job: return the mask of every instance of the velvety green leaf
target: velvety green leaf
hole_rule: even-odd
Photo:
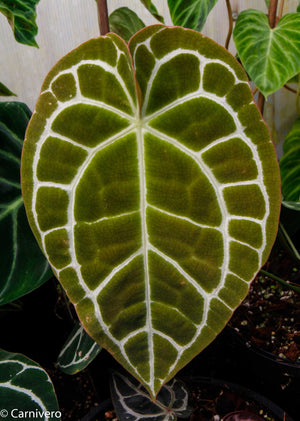
[[[290,131],[286,137],[283,146],[283,155],[280,160],[280,165],[282,188],[283,202],[285,206],[296,210],[296,209],[300,210],[300,117],[293,125]]]
[[[189,394],[184,384],[180,381],[173,379],[161,389],[154,402],[151,397],[140,383],[132,377],[128,375],[123,375],[115,371],[112,376],[112,383],[111,392],[113,404],[116,411],[117,416],[120,421],[125,421],[129,419],[132,421],[147,420],[151,419],[157,421],[174,421],[178,418],[188,418],[191,414],[193,410],[189,403]]]
[[[254,102],[245,74],[238,63],[225,49],[197,32],[177,27],[167,28],[157,25],[143,29],[132,37],[128,47],[118,36],[112,34],[88,41],[60,60],[47,77],[27,132],[22,161],[22,178],[24,198],[30,223],[40,244],[76,309],[82,323],[91,337],[110,352],[154,395],[181,368],[214,339],[248,291],[248,285],[268,256],[276,234],[280,204],[279,171],[275,152],[268,131]]]
[[[203,27],[210,12],[218,0],[168,0],[168,4],[172,21],[174,25],[181,26],[199,31],[201,31]]]
[[[117,9],[109,16],[109,21],[110,31],[115,33],[122,37],[127,43],[131,37],[137,32],[145,26],[145,25],[135,12],[126,7],[121,8]]]
[[[240,13],[233,32],[233,36],[239,56],[245,69],[260,91],[266,96],[280,89],[287,81],[300,72],[300,13],[290,13],[283,16],[278,22],[277,26],[271,30],[267,16],[261,11],[249,9]]]
[[[5,85],[0,82],[0,96],[16,96],[13,92],[8,89]]]
[[[36,16],[35,8],[39,1],[40,0],[13,0],[15,1],[7,0],[0,0],[0,12],[5,15],[14,33],[15,39],[20,43],[32,46],[38,47],[38,46],[35,40],[38,30],[35,20]]]
[[[59,410],[57,401],[52,383],[47,373],[36,363],[23,355],[0,350],[0,398],[1,418],[9,420],[18,419],[26,419],[33,418],[42,420],[57,421],[61,419],[61,414]],[[30,417],[28,411],[33,411]]]
[[[297,8],[297,12],[300,12],[300,2]]]
[[[21,193],[20,178],[20,167],[22,146],[25,132],[31,113],[25,104],[17,102],[0,102],[0,226],[0,265],[1,269],[0,288],[0,305],[4,304],[14,300],[38,287],[51,276],[51,270],[38,245],[28,224]]]
[[[164,18],[160,15],[159,14],[155,6],[152,2],[151,0],[140,0],[142,3],[150,12],[159,22],[164,23]]]
[[[61,370],[67,374],[74,374],[82,370],[88,366],[94,359],[97,356],[101,349],[98,344],[93,341],[85,331],[79,321],[75,326],[68,338],[65,344],[58,357],[57,365]]]

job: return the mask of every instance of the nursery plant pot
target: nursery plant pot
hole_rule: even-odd
[[[106,399],[98,405],[92,408],[80,421],[88,421],[105,420],[105,413],[113,408],[112,403],[110,399]]]
[[[211,378],[195,376],[183,379],[190,388],[194,397],[195,409],[190,418],[191,421],[210,421],[216,419],[226,419],[227,416],[228,421],[233,421],[229,416],[235,413],[248,413],[253,414],[253,420],[259,419],[258,417],[272,421],[295,421],[282,409],[273,402],[264,396],[240,385],[225,381]],[[240,421],[245,419],[240,417]]]
[[[270,278],[265,273],[259,273],[252,283],[248,294],[242,304],[238,307],[229,323],[229,331],[231,335],[241,347],[247,349],[249,358],[254,359],[260,371],[266,375],[270,374],[274,378],[274,371],[279,375],[285,375],[300,379],[300,324],[299,320],[300,308],[300,296],[297,291]],[[277,249],[270,258],[266,266],[266,270],[289,282],[296,287],[300,284],[300,263],[292,260],[288,254],[283,251]]]
[[[238,332],[231,326],[227,326],[226,329],[229,335],[232,339],[238,345],[240,350],[244,350],[247,355],[246,361],[255,367],[256,371],[266,378],[266,376],[272,379],[277,376],[284,377],[291,377],[296,379],[300,379],[300,362],[290,360],[277,356],[272,353],[260,348],[252,341]]]
[[[187,386],[188,386],[193,397],[192,402],[195,408],[188,421],[211,421],[217,419],[231,421],[262,421],[266,420],[271,421],[295,421],[284,410],[268,399],[260,394],[249,389],[233,383],[205,377],[192,376],[183,379]],[[111,400],[107,399],[90,410],[80,421],[102,421],[109,420],[115,417]],[[247,413],[248,417],[244,418]]]

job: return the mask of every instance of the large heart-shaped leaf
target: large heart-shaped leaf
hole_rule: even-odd
[[[47,373],[36,363],[23,355],[0,350],[0,415],[2,419],[12,420],[17,419],[22,419],[35,418],[41,420],[59,421],[61,418],[61,413],[58,409],[58,404],[52,383]],[[28,411],[32,411],[30,417]]]
[[[20,177],[20,170],[21,154],[25,132],[31,113],[25,104],[17,102],[0,102],[0,218],[0,264],[1,268],[0,289],[0,305],[10,302],[28,293],[38,287],[52,275],[51,270],[36,241],[29,226],[26,215],[21,194]]]
[[[270,28],[267,16],[262,12],[254,9],[249,9],[240,13],[233,32],[233,36],[239,56],[245,69],[260,91],[266,96],[280,89],[287,81],[300,72],[300,13],[294,13],[287,14],[280,19],[276,27],[272,29]]]
[[[115,356],[154,396],[165,382],[213,340],[247,292],[249,283],[266,259],[276,234],[280,204],[278,164],[269,133],[254,103],[245,74],[237,62],[226,50],[197,32],[181,28],[166,28],[159,25],[143,29],[131,39],[129,52],[125,43],[114,34],[88,41],[62,59],[48,75],[27,132],[22,161],[23,193],[30,222],[40,244],[72,301],[85,328],[92,337]]]
[[[201,31],[203,27],[210,12],[218,0],[168,0],[168,4],[172,21],[174,25],[182,26],[187,28],[194,29],[198,31]]]
[[[40,0],[13,0],[15,1],[7,0],[0,0],[0,12],[4,14],[12,28],[16,40],[21,43],[28,45],[37,47],[38,46],[35,40],[38,30],[35,20],[36,16],[35,8],[39,1]]]
[[[286,137],[283,146],[283,155],[280,161],[280,166],[282,185],[283,202],[285,206],[296,210],[300,210],[300,117],[293,125],[290,131]]]
[[[184,384],[180,381],[174,378],[167,384],[163,387],[154,402],[143,386],[130,376],[125,376],[115,371],[112,376],[112,384],[111,389],[112,399],[119,421],[126,421],[129,419],[132,421],[146,421],[150,419],[157,421],[176,421],[177,417],[182,418],[188,418],[191,414],[193,410],[189,402],[189,394]]]

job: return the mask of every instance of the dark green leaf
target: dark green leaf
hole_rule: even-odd
[[[5,85],[0,82],[0,96],[16,96],[16,94],[15,94],[6,87]]]
[[[38,46],[35,40],[38,30],[35,20],[36,16],[35,8],[39,0],[0,0],[0,12],[4,14],[12,28],[16,40],[21,43],[32,46],[38,47]]]
[[[159,14],[155,6],[152,2],[151,0],[140,0],[142,3],[150,12],[159,22],[164,23],[164,20],[162,16],[160,15]]]
[[[290,131],[286,137],[283,146],[283,155],[280,160],[281,181],[282,185],[283,204],[291,209],[300,210],[300,117],[293,125]]]
[[[52,275],[47,262],[40,250],[32,233],[28,223],[22,199],[20,183],[20,161],[24,135],[31,113],[26,105],[18,102],[0,102],[0,265],[1,269],[0,288],[0,305],[4,304],[14,300],[38,287]]]
[[[300,261],[300,257],[299,253],[290,236],[282,223],[279,226],[278,236],[281,243],[281,244],[293,259]],[[298,218],[299,220],[299,216],[298,214]]]
[[[61,370],[67,374],[74,374],[82,370],[87,367],[90,362],[96,357],[101,350],[98,344],[93,341],[85,331],[82,325],[78,322],[75,326],[68,338],[65,344],[58,357],[57,365]]]
[[[159,393],[154,401],[139,382],[128,374],[126,376],[116,372],[112,376],[112,384],[111,391],[113,403],[116,411],[117,416],[120,421],[128,421],[129,418],[132,421],[147,420],[151,419],[157,421],[174,421],[178,418],[188,418],[191,414],[193,410],[189,403],[189,394],[184,383],[173,378],[170,382],[163,386]]]
[[[0,350],[0,409],[1,419],[6,419],[11,421],[15,419],[28,419],[28,413],[24,411],[32,411],[36,415],[35,419],[54,421],[59,421],[61,416],[53,386],[47,373],[36,363],[23,355]],[[48,415],[46,411],[50,412]]]
[[[272,29],[270,28],[267,16],[261,11],[252,9],[248,9],[240,13],[233,32],[233,36],[239,56],[246,71],[261,92],[266,96],[278,90],[289,80],[300,72],[300,13],[294,13],[287,14],[280,19],[276,27]]]
[[[208,15],[218,0],[168,0],[168,2],[171,18],[174,25],[181,26],[199,31],[201,31],[206,21]]]
[[[109,16],[109,21],[110,31],[120,35],[127,43],[131,37],[137,32],[145,26],[141,19],[137,15],[137,14],[130,9],[126,7],[121,8],[117,9]]]

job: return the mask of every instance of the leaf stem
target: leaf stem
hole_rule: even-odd
[[[100,33],[100,35],[106,35],[109,31],[109,25],[108,12],[107,1],[105,0],[97,0],[98,18]]]
[[[289,91],[294,93],[297,94],[297,91],[294,89],[290,87],[289,87],[286,83],[283,87]]]
[[[263,116],[264,105],[265,103],[265,98],[261,92],[259,90],[257,102],[257,106]]]
[[[300,287],[298,287],[288,282],[283,279],[278,277],[275,275],[264,270],[260,270],[260,273],[276,281],[277,281],[283,285],[296,292],[300,294]]]
[[[233,23],[232,10],[230,0],[225,0],[226,2],[227,10],[228,14],[228,18],[229,24],[228,32],[225,44],[225,48],[228,50],[229,45],[233,30]]]
[[[278,3],[278,0],[270,0],[269,6],[268,13],[269,24],[272,29],[276,26],[276,15]]]
[[[283,13],[283,9],[285,0],[281,0],[280,2],[278,15],[278,19],[280,19],[282,17]]]
[[[300,73],[298,76],[298,83],[296,97],[296,106],[299,117],[300,115],[300,100],[299,102],[300,94]]]
[[[268,12],[268,16],[269,24],[272,29],[276,26],[276,15],[278,3],[278,0],[270,0]],[[262,115],[263,115],[263,111],[264,107],[265,99],[261,92],[259,92],[258,97],[257,105]]]

